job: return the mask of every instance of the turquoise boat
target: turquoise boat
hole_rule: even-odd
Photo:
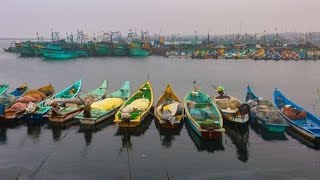
[[[225,130],[223,127],[223,119],[221,114],[219,110],[216,105],[210,97],[210,96],[199,90],[195,87],[192,91],[187,94],[184,99],[184,106],[187,117],[187,122],[196,133],[201,137],[205,139],[213,139],[217,138],[221,136],[221,132],[224,132]]]
[[[9,88],[9,84],[5,83],[3,84],[1,84],[0,87],[0,96],[4,94]]]
[[[102,104],[109,107],[110,108],[105,109],[101,109],[93,108],[94,104],[94,102],[92,105],[90,109],[89,108],[90,114],[89,112],[90,116],[83,111],[75,117],[79,119],[81,124],[90,125],[96,124],[101,122],[113,116],[118,110],[121,106],[130,96],[130,82],[126,81],[119,90],[116,91],[110,94],[104,99],[95,103],[102,105]]]
[[[134,41],[130,42],[129,48],[130,54],[132,56],[149,56],[150,54],[150,48],[148,44],[149,43],[145,43],[140,41]]]
[[[100,42],[101,43],[96,43],[95,46],[95,48],[97,56],[110,56],[112,52],[112,43]]]
[[[84,50],[80,49],[77,44],[55,43],[57,44],[50,44],[45,47],[42,51],[43,56],[47,59],[54,59],[59,60],[70,59],[80,57],[87,57],[89,56],[87,52]]]
[[[247,89],[245,101],[246,102],[250,105],[250,118],[251,122],[255,121],[260,124],[260,125],[266,129],[271,132],[282,133],[286,130],[289,125],[286,121],[272,104],[271,102],[267,100],[263,100],[256,95],[250,87],[251,86],[247,86]]]
[[[98,88],[92,90],[87,93],[80,96],[80,98],[67,100],[68,101],[64,103],[66,104],[68,103],[72,105],[57,106],[49,112],[47,116],[49,121],[56,123],[63,123],[68,121],[72,119],[77,115],[84,110],[87,105],[94,102],[99,100],[102,98],[104,98],[107,92],[108,85],[107,80],[104,80]]]
[[[310,140],[318,142],[320,142],[320,120],[318,117],[311,113],[307,111],[303,108],[284,96],[278,89],[275,89],[273,93],[273,101],[276,107],[284,118],[285,118],[291,127],[297,132]],[[302,119],[292,119],[283,113],[283,108],[289,106],[293,108],[298,111],[306,113],[306,117]]]
[[[48,111],[52,109],[52,106],[49,105],[56,100],[63,99],[68,99],[76,97],[80,91],[82,83],[81,79],[72,85],[68,87],[56,94],[38,103],[37,104],[37,108],[35,112],[27,112],[24,117],[25,119],[30,120],[41,120]]]
[[[129,48],[127,43],[123,42],[119,42],[114,44],[113,43],[112,54],[114,56],[128,56],[129,54]]]
[[[134,41],[130,43],[129,47],[129,51],[131,56],[148,56],[150,55],[150,51],[148,47],[148,44],[146,43],[144,43],[140,41]]]

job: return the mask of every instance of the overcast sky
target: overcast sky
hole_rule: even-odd
[[[163,34],[193,34],[195,30],[199,33],[205,33],[209,30],[213,34],[221,34],[238,33],[241,29],[243,33],[261,33],[265,30],[268,32],[275,32],[275,27],[281,32],[305,32],[320,31],[320,0],[0,0],[0,37],[34,37],[38,31],[41,35],[49,36],[51,28],[62,33],[75,31],[81,29],[90,34],[97,32],[114,30],[119,30],[124,33],[127,33],[128,29],[147,29],[151,32],[160,32]]]

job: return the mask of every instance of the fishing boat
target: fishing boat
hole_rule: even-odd
[[[290,55],[291,59],[296,60],[300,59],[299,54],[297,52],[293,51],[290,53]]]
[[[50,111],[52,107],[51,104],[57,101],[62,101],[66,99],[70,99],[76,97],[78,94],[81,88],[82,83],[81,79],[70,86],[56,94],[36,104],[36,108],[25,113],[25,117],[23,118],[30,120],[42,120],[45,114],[49,112],[47,111]]]
[[[32,89],[24,92],[22,96],[17,99],[15,103],[13,103],[5,109],[5,113],[1,116],[0,115],[0,120],[8,122],[13,120],[15,119],[19,119],[23,117],[25,112],[31,107],[33,103],[36,103],[45,99],[53,95],[54,91],[54,87],[50,84],[45,86],[44,86],[37,89]]]
[[[110,94],[104,99],[96,102],[90,105],[90,108],[86,109],[76,116],[77,119],[79,119],[81,124],[86,125],[92,125],[97,124],[109,118],[115,114],[125,101],[129,98],[130,94],[130,82],[126,81],[119,90],[116,91]]]
[[[183,108],[180,100],[174,92],[169,84],[168,84],[165,90],[161,96],[159,98],[154,109],[154,112],[156,119],[160,125],[161,126],[165,128],[175,128],[179,126],[182,121],[183,116],[184,112],[184,108]]]
[[[145,43],[140,41],[132,41],[131,43],[130,41],[129,48],[129,52],[131,56],[149,56],[150,54],[150,48],[148,44],[149,43]]]
[[[272,55],[272,60],[280,60],[281,59],[281,55],[277,52],[274,52]]]
[[[113,44],[112,51],[112,55],[115,56],[125,56],[129,55],[129,47],[127,43],[125,42],[119,41],[121,42],[117,42]]]
[[[20,86],[9,93],[1,95],[0,98],[0,107],[1,105],[3,109],[3,113],[4,113],[4,109],[14,103],[16,99],[20,97],[23,93],[28,90],[28,88],[27,84],[24,83],[21,85]]]
[[[244,103],[243,103],[238,99],[232,96],[228,95],[229,96],[225,95],[223,97],[217,96],[215,96],[213,97],[214,101],[219,109],[224,119],[230,122],[238,123],[243,124],[247,123],[249,119],[249,116],[250,106]]]
[[[246,95],[245,102],[250,105],[250,119],[255,120],[263,127],[269,131],[272,132],[284,132],[288,126],[288,124],[286,121],[277,110],[270,101],[266,100],[262,100],[264,99],[258,97],[248,85]]]
[[[9,88],[9,84],[5,83],[3,84],[1,84],[0,87],[0,96],[4,94],[5,92],[6,94],[6,92]]]
[[[114,122],[119,124],[119,127],[135,127],[139,125],[147,116],[153,104],[154,99],[153,90],[151,85],[149,81],[147,81],[123,104],[115,115],[115,119]]]
[[[185,96],[184,101],[184,106],[187,118],[187,122],[196,133],[201,137],[205,139],[213,139],[217,138],[221,136],[221,132],[225,131],[223,127],[223,120],[220,112],[216,105],[212,100],[210,96],[201,91],[197,89],[196,84],[194,89]]]
[[[287,98],[277,89],[275,89],[273,93],[273,100],[276,107],[284,118],[286,119],[289,124],[293,129],[301,134],[307,138],[311,140],[314,140],[318,142],[320,141],[320,119],[313,114],[307,111]],[[292,109],[294,113],[293,116],[288,114],[286,110],[288,107]]]
[[[58,105],[52,108],[50,112],[49,112],[47,116],[49,121],[59,123],[63,123],[72,119],[84,110],[85,106],[87,106],[94,102],[99,100],[105,96],[107,92],[107,82],[108,81],[104,80],[99,87],[79,97],[79,99],[69,99],[63,102],[63,106]]]

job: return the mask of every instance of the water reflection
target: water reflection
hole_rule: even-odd
[[[239,160],[243,162],[247,162],[249,157],[248,148],[248,144],[249,135],[248,124],[239,124],[229,123],[225,123],[225,130],[226,135],[230,138],[232,142],[235,146],[237,150],[237,155]]]
[[[172,143],[175,139],[175,135],[176,136],[180,135],[180,132],[183,126],[183,121],[177,128],[169,129],[161,127],[157,120],[154,120],[156,127],[158,130],[160,135],[161,145],[165,147],[166,148],[170,148],[172,144]]]
[[[282,141],[286,141],[289,139],[285,136],[284,132],[277,133],[268,131],[268,130],[255,121],[250,121],[250,126],[253,131],[254,129],[254,132],[262,137],[262,139],[266,140],[267,141],[277,140]]]
[[[2,144],[6,144],[7,140],[7,128],[0,128],[0,142],[1,146]]]
[[[118,136],[122,136],[121,141],[122,139],[122,143],[121,148],[125,148],[132,149],[133,144],[132,144],[131,140],[131,136],[141,136],[146,132],[150,125],[153,119],[153,117],[152,115],[148,115],[145,120],[136,127],[132,128],[121,128],[119,127],[115,135]]]
[[[206,151],[210,153],[214,153],[216,151],[222,151],[225,149],[223,145],[222,139],[222,135],[215,139],[211,139],[209,140],[201,138],[192,128],[188,123],[185,123],[185,126],[190,137],[193,141],[196,146],[198,151],[200,152],[202,151]]]
[[[32,138],[33,139],[39,139],[42,129],[43,124],[27,124],[27,132],[28,136]]]
[[[112,124],[113,124],[113,119],[109,119],[105,121],[103,121],[100,123],[92,125],[88,125],[80,124],[79,131],[80,133],[81,131],[84,135],[84,138],[87,146],[89,146],[91,144],[93,136],[93,133],[95,133],[102,130],[106,127]]]
[[[286,129],[287,134],[296,139],[303,144],[311,148],[316,150],[320,150],[320,143],[315,141],[310,140],[305,137],[304,137],[295,131],[293,128],[289,127],[288,129],[287,127],[287,131]]]

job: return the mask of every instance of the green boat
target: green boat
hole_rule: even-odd
[[[149,113],[150,110],[153,105],[154,95],[151,83],[147,81],[138,89],[137,89],[135,93],[131,96],[129,98],[119,109],[117,113],[115,115],[115,120],[112,122],[118,123],[120,128],[132,128],[136,127],[144,121]]]
[[[3,84],[1,84],[0,87],[0,96],[4,94],[9,88],[9,84],[5,83]]]
[[[83,81],[79,80],[72,85],[61,91],[53,96],[38,103],[37,104],[37,109],[33,112],[29,112],[25,114],[24,118],[28,120],[42,120],[45,114],[52,109],[52,106],[50,106],[54,101],[74,98],[75,97],[77,96],[81,88],[82,82]]]
[[[112,51],[112,55],[115,56],[127,56],[129,55],[129,51],[128,44],[124,42],[117,42],[119,43],[115,43],[113,46]]]
[[[54,59],[59,60],[70,59],[80,57],[88,57],[88,53],[84,50],[80,49],[80,45],[75,44],[57,43],[55,44],[50,44],[45,47],[42,51],[43,56],[47,59]]]
[[[97,55],[98,56],[110,56],[112,52],[112,43],[111,43],[99,42],[101,43],[97,43],[95,44],[95,48]]]
[[[184,105],[188,123],[195,132],[201,137],[205,139],[213,139],[221,137],[221,132],[225,131],[223,127],[223,119],[221,114],[219,110],[216,105],[210,97],[210,96],[199,90],[195,87],[192,91],[187,94],[184,99]]]
[[[144,43],[140,41],[134,41],[130,43],[129,47],[129,51],[131,56],[149,56],[150,54],[150,48],[148,48],[148,44],[146,43]]]
[[[96,102],[82,112],[75,117],[79,119],[81,124],[90,125],[96,124],[101,122],[113,116],[118,110],[123,103],[129,98],[130,94],[130,82],[126,81],[119,90],[116,91],[110,94],[104,99]]]
[[[72,99],[64,101],[64,105],[63,107],[59,106],[56,107],[51,110],[47,116],[49,121],[59,123],[63,123],[74,118],[77,115],[85,108],[85,105],[90,104],[93,102],[97,101],[105,96],[107,92],[107,80],[104,80],[99,87],[81,96],[80,95],[80,99]]]

